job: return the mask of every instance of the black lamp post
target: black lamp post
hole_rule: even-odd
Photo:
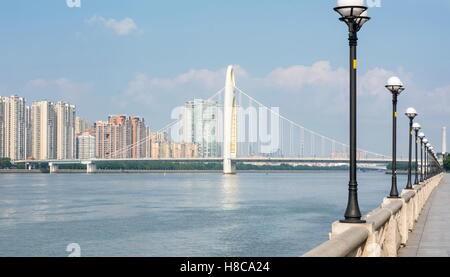
[[[423,160],[423,140],[425,139],[425,135],[422,131],[418,136],[420,140],[420,150],[421,154],[420,171],[420,182],[423,182],[424,180],[423,171],[424,167]]]
[[[413,125],[413,121],[417,114],[416,110],[413,108],[408,108],[405,114],[409,119],[409,152],[408,171],[408,179],[406,187],[407,191],[413,189],[411,180],[412,162],[412,145]]]
[[[430,155],[429,153],[430,157],[430,162],[431,160],[430,167],[430,177],[433,177],[434,175],[435,161],[434,157],[433,152],[434,147],[432,145],[429,149]]]
[[[418,167],[418,142],[419,144],[418,137],[418,132],[420,131],[421,127],[422,126],[418,123],[414,123],[413,125],[413,129],[415,132],[415,178],[414,185],[418,185],[419,184]]]
[[[394,76],[394,77],[389,78],[386,87],[392,94],[393,111],[392,116],[393,121],[392,128],[393,126],[392,133],[392,174],[391,189],[390,193],[389,198],[399,198],[397,183],[397,109],[398,97],[403,90],[405,89],[402,82],[399,78]]]
[[[424,154],[424,182],[427,178],[427,148],[428,140],[426,137],[424,140],[423,138],[424,150],[423,148]]]
[[[426,168],[425,172],[426,172],[425,174],[427,181],[429,177],[429,165],[430,161],[429,156],[429,149],[431,146],[432,145],[428,142],[426,145]]]
[[[357,192],[357,107],[357,44],[358,38],[357,33],[366,22],[371,19],[367,15],[367,8],[364,4],[365,0],[338,0],[338,5],[334,10],[341,15],[340,20],[348,25],[349,35],[350,57],[350,150],[349,191],[348,202],[345,214],[345,220],[342,220],[343,223],[364,223],[365,221],[361,219],[361,213],[359,208]]]

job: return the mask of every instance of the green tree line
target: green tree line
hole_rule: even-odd
[[[444,168],[446,171],[450,171],[450,155],[447,155],[445,159],[444,160]]]
[[[150,162],[142,161],[131,162],[101,162],[97,163],[97,169],[104,170],[184,170],[222,170],[222,163],[206,163],[194,162],[184,163],[168,162],[148,161]],[[347,166],[319,167],[303,165],[299,165],[295,166],[287,164],[275,165],[257,165],[238,163],[237,166],[237,170],[344,170],[349,168]],[[10,158],[0,158],[0,169],[25,169],[25,164],[12,164]],[[59,169],[74,170],[85,170],[87,165],[79,164],[65,164],[59,165]],[[48,163],[42,163],[40,164],[34,164],[32,168],[48,171]]]

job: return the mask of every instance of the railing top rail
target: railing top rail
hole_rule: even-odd
[[[315,248],[303,255],[303,257],[345,257],[354,251],[362,244],[366,241],[369,235],[369,231],[363,227],[353,227],[339,235]]]

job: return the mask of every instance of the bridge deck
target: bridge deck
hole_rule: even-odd
[[[401,257],[450,257],[450,201],[450,174],[446,174],[441,185],[436,188],[426,205],[422,214],[419,219],[415,228],[409,239],[406,247],[400,250],[399,255]]]

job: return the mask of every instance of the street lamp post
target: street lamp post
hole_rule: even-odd
[[[434,169],[435,163],[434,159],[433,152],[434,147],[432,146],[430,146],[429,149],[430,155],[429,153],[430,157],[430,162],[431,160],[430,167],[430,178],[434,176]]]
[[[399,198],[397,183],[397,109],[398,97],[403,90],[405,89],[402,82],[399,78],[394,76],[394,77],[389,78],[386,87],[392,94],[393,111],[392,116],[393,121],[392,128],[392,174],[391,189],[389,198]]]
[[[420,171],[420,182],[422,182],[424,181],[423,174],[423,141],[425,137],[425,135],[422,131],[418,136],[420,140],[420,150],[421,154]]]
[[[345,220],[342,220],[343,223],[364,223],[365,221],[361,219],[361,213],[359,208],[357,192],[357,145],[357,62],[357,44],[358,38],[357,33],[366,22],[371,19],[367,15],[367,8],[365,5],[364,0],[337,0],[337,7],[333,9],[341,16],[339,20],[347,24],[349,32],[350,62],[350,150],[349,191],[348,202],[345,214]]]
[[[429,139],[425,138],[423,140],[424,147],[423,145],[424,150],[423,148],[424,154],[424,182],[427,178],[427,148],[428,140]]]
[[[406,189],[409,190],[413,189],[411,179],[412,158],[412,143],[413,125],[413,121],[417,114],[416,110],[413,108],[408,108],[405,114],[409,119],[409,152],[408,171],[408,179]]]
[[[429,177],[429,161],[430,163],[429,154],[429,149],[431,146],[430,142],[426,143],[426,171],[425,169],[426,174],[425,174],[427,181]]]
[[[419,184],[418,171],[418,142],[419,144],[418,137],[418,132],[420,131],[421,127],[422,126],[418,123],[414,123],[413,126],[413,128],[415,132],[415,180],[414,184],[417,185]]]

